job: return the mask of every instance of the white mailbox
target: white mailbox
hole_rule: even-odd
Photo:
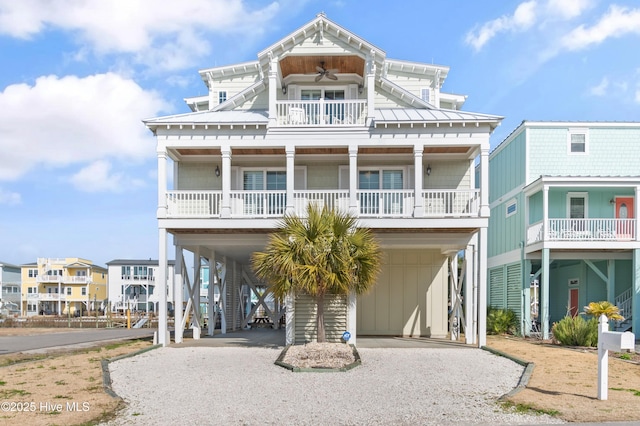
[[[599,341],[598,342],[599,346],[602,345],[602,348],[606,350],[618,351],[630,349],[631,350],[635,349],[635,337],[633,333],[629,332],[619,332],[603,331],[599,337]]]
[[[608,320],[605,315],[601,315],[599,319],[598,332],[598,400],[606,400],[608,397],[608,350],[616,351],[627,350],[635,350],[635,337],[634,333],[628,332],[612,332],[608,330]]]

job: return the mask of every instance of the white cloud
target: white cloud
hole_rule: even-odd
[[[154,116],[168,109],[168,104],[155,92],[144,90],[133,81],[112,73],[106,73],[81,78],[73,76],[59,77],[51,75],[38,78],[33,86],[26,84],[17,84],[6,87],[0,94],[0,132],[3,136],[0,140],[0,180],[15,180],[37,167],[62,167],[72,164],[81,164],[101,159],[112,158],[128,161],[138,161],[155,156],[155,140],[140,119]]]
[[[635,95],[635,102],[640,104],[640,89],[637,89]]]
[[[210,53],[211,47],[204,34],[214,32],[226,34],[244,34],[248,37],[261,33],[265,23],[274,18],[281,9],[281,2],[273,1],[260,9],[250,10],[243,0],[192,0],[181,2],[170,0],[123,1],[119,0],[0,0],[0,32],[18,38],[29,39],[51,27],[76,33],[78,41],[89,44],[81,47],[77,57],[84,57],[87,48],[97,54],[128,53],[142,63],[166,69],[175,69],[191,64],[194,57],[201,57]]]
[[[22,202],[21,195],[18,193],[13,192],[0,188],[0,205],[4,204],[7,205],[16,205],[21,203]]]
[[[597,86],[592,87],[589,89],[589,93],[594,96],[604,96],[607,92],[607,90],[609,86],[609,81],[607,77],[605,76]]]
[[[102,160],[98,160],[81,169],[81,170],[69,179],[77,189],[84,192],[121,192],[135,188],[145,186],[144,181],[139,179],[131,178],[120,172],[112,172],[112,167],[109,161]]]
[[[576,28],[563,37],[560,43],[566,50],[580,50],[594,44],[598,44],[611,37],[620,37],[632,33],[640,34],[640,9],[631,9],[614,5],[609,8],[607,13],[592,27],[588,27],[581,25]]]
[[[535,0],[531,0],[518,5],[512,16],[504,15],[491,21],[487,22],[481,26],[467,33],[465,41],[476,50],[480,50],[484,45],[499,33],[510,31],[522,31],[527,29],[535,23],[536,19],[536,13],[537,3]]]
[[[591,7],[593,2],[590,0],[548,0],[546,7],[549,15],[558,17],[562,19],[571,19],[581,15],[583,12]]]

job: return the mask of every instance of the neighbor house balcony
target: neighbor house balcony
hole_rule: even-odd
[[[317,126],[353,126],[364,125],[366,121],[367,111],[367,100],[330,100],[320,99],[313,100],[277,101],[276,106],[277,123],[279,126],[292,127]]]
[[[65,301],[67,298],[65,294],[59,293],[38,293],[36,294],[29,294],[28,296],[28,300],[35,299],[42,301]]]
[[[470,217],[478,216],[480,204],[480,193],[479,189],[451,190],[423,190],[416,201],[415,190],[355,190],[355,207],[358,217],[395,218],[437,218]],[[223,191],[170,190],[166,192],[167,210],[167,218],[220,218],[223,206]],[[230,218],[281,218],[287,211],[287,191],[230,191]],[[346,211],[351,209],[351,195],[349,190],[294,190],[293,195],[293,203],[289,207],[292,214],[304,217],[308,204]]]
[[[87,276],[51,275],[42,274],[44,275],[38,275],[36,279],[37,283],[49,283],[47,284],[56,283],[84,284],[91,283],[91,277]]]
[[[547,226],[541,221],[530,225],[527,230],[527,245],[543,242],[625,242],[637,240],[637,219],[623,219],[601,218],[579,219],[555,218],[548,220]]]

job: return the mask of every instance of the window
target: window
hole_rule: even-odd
[[[571,154],[588,154],[588,135],[586,129],[570,129],[568,136],[568,152]]]
[[[509,217],[513,215],[517,212],[517,201],[515,200],[510,200],[510,201],[506,203],[506,217]]]
[[[225,91],[219,91],[218,94],[218,98],[219,104],[221,104],[227,100],[227,92]]]
[[[87,276],[87,272],[84,270],[79,270],[78,272],[77,270],[75,275],[81,277],[85,277]]]
[[[577,194],[571,194],[571,192],[568,196],[569,201],[568,204],[568,214],[569,218],[574,219],[583,219],[587,217],[586,195]]]
[[[81,295],[84,296],[88,295],[87,294],[87,288],[85,287],[83,287],[81,291]]]
[[[28,271],[28,275],[30,278],[34,278],[38,276],[38,270],[36,269],[29,269]]]
[[[426,102],[430,102],[430,89],[428,88],[422,88],[421,91],[421,99]]]
[[[387,191],[365,191],[360,193],[360,209],[362,214],[385,214],[390,215],[397,214],[401,214],[403,209],[403,195],[401,192]],[[359,170],[358,188],[362,190],[399,190],[403,189],[403,170]],[[380,209],[380,199],[383,203]]]
[[[251,171],[244,171],[243,180],[243,189],[247,191],[260,191],[264,190],[271,191],[286,191],[286,171],[268,170],[253,170]],[[265,197],[267,202],[268,214],[273,215],[283,214],[286,206],[286,195],[284,192],[272,193],[274,192],[263,195],[259,193],[249,194],[245,197],[245,214],[264,214],[264,203]]]
[[[66,293],[67,295],[71,295],[72,293],[72,287],[66,287]]]

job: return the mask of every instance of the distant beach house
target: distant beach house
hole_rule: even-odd
[[[37,262],[21,265],[21,283],[22,287],[21,308],[23,316],[32,316],[42,314],[71,315],[82,315],[99,310],[104,311],[107,295],[107,268],[92,264],[92,261],[80,258],[38,258]]]
[[[523,121],[490,155],[490,191],[491,217],[489,223],[489,256],[488,260],[489,304],[495,307],[514,309],[521,321],[521,332],[526,335],[539,325],[545,338],[549,336],[550,326],[567,314],[576,315],[590,302],[608,300],[619,307],[626,321],[617,325],[618,330],[640,330],[640,240],[638,219],[640,187],[640,123],[610,122],[541,122]]]
[[[190,318],[196,339],[203,328],[198,302],[202,291],[197,284],[204,264],[208,267],[220,290],[219,306],[209,297],[209,312],[219,312],[222,332],[244,329],[259,319],[275,325],[286,322],[286,344],[315,340],[314,300],[301,294],[268,304],[269,288],[254,276],[248,264],[252,253],[264,249],[267,237],[285,214],[304,215],[309,204],[347,211],[358,217],[361,226],[372,228],[385,251],[382,272],[372,293],[361,296],[333,297],[325,315],[328,340],[339,341],[344,331],[350,331],[353,343],[359,335],[418,336],[444,338],[453,327],[463,326],[468,344],[485,344],[487,229],[489,221],[489,138],[502,117],[460,110],[467,97],[442,91],[450,67],[388,58],[384,50],[321,15],[257,53],[255,61],[203,69],[199,73],[208,94],[186,99],[190,113],[143,120],[157,138],[159,258],[158,282],[167,281],[168,260],[175,252],[175,305],[188,307],[187,311],[176,310],[176,341],[181,341],[186,317]],[[168,345],[165,294],[161,293],[159,342]],[[463,295],[457,259],[464,250],[467,287]],[[448,312],[463,312],[468,314],[454,320]],[[477,180],[474,170],[476,159],[481,167]],[[174,248],[168,248],[171,235]],[[213,333],[211,320],[207,332]]]

